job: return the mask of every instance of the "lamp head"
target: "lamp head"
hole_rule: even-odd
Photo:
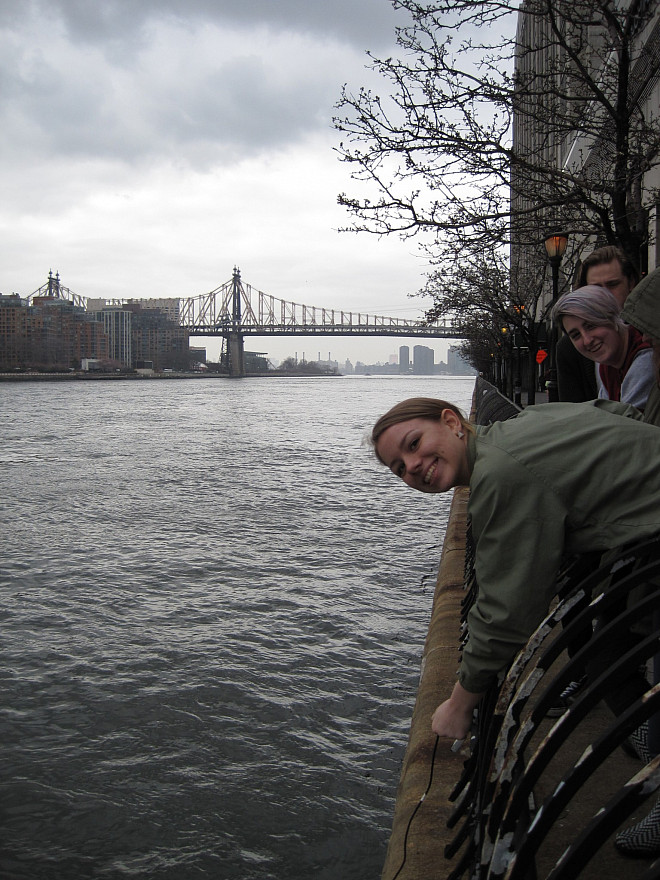
[[[545,239],[545,246],[547,254],[551,261],[556,260],[560,262],[567,248],[568,236],[564,233],[558,232],[554,232]]]

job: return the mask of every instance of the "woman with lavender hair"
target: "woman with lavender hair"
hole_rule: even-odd
[[[561,326],[579,353],[595,363],[599,398],[619,401],[628,403],[643,411],[650,392],[655,383],[653,361],[653,352],[650,344],[637,329],[624,323],[621,317],[621,307],[612,293],[604,287],[588,285],[561,296],[552,310],[552,321]]]

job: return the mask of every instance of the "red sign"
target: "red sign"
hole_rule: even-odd
[[[548,352],[542,349],[538,349],[536,356],[536,361],[539,365],[540,364],[546,359]]]

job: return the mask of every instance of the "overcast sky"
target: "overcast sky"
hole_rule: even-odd
[[[385,0],[0,0],[0,105],[1,181],[0,292],[27,295],[45,283],[49,269],[59,272],[63,285],[85,297],[187,297],[205,293],[228,281],[237,265],[245,282],[275,297],[311,305],[412,318],[422,314],[424,302],[407,298],[423,284],[425,264],[410,241],[337,232],[351,218],[336,202],[339,191],[361,194],[333,149],[340,139],[331,122],[344,82],[356,89],[368,81],[366,48],[383,55],[395,51],[395,24],[408,21]],[[277,359],[295,353],[383,361],[401,345],[401,339],[358,340],[337,338],[248,340],[247,348],[266,350]],[[426,341],[440,356],[445,357],[446,342]],[[219,343],[208,342],[211,355]]]

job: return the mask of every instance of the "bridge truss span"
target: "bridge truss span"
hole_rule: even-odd
[[[231,332],[246,336],[291,335],[378,335],[433,338],[458,338],[460,334],[450,325],[424,324],[417,321],[308,305],[282,300],[242,282],[239,270],[235,269],[232,279],[209,293],[180,300],[179,321],[192,335],[215,335],[228,336]]]
[[[238,269],[234,268],[232,279],[208,293],[187,298],[151,299],[105,299],[91,300],[77,295],[61,284],[59,274],[49,273],[48,282],[28,297],[28,304],[40,297],[62,299],[83,310],[98,312],[108,309],[122,309],[128,306],[163,311],[193,336],[221,336],[225,339],[230,376],[245,375],[243,337],[286,335],[342,335],[461,339],[463,335],[451,324],[429,324],[417,321],[308,305],[282,300],[243,283]]]

